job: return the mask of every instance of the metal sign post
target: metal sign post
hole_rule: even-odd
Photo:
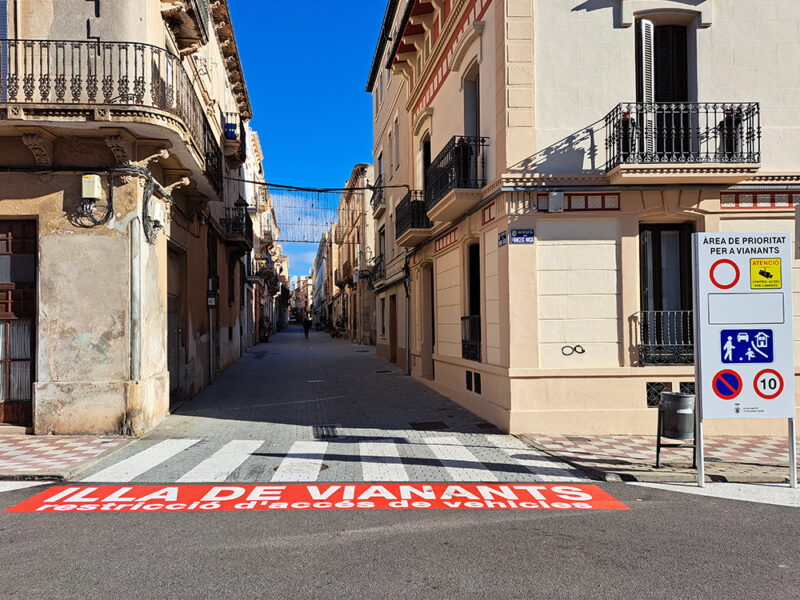
[[[698,486],[704,487],[703,419],[722,419],[786,418],[789,422],[790,485],[797,488],[793,322],[792,299],[792,250],[790,234],[780,233],[699,233],[693,235],[695,357],[697,406],[696,419]]]

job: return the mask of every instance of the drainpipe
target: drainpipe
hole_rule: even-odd
[[[405,248],[405,261],[403,269],[404,271],[404,278],[403,280],[405,289],[406,301],[406,374],[411,376],[410,353],[410,274],[408,250]]]
[[[130,381],[139,381],[141,377],[141,248],[141,224],[138,216],[132,219],[130,223],[130,266],[131,270],[130,283]]]
[[[141,379],[141,284],[141,223],[138,216],[132,219],[129,226],[130,244],[130,355],[129,380],[133,384]],[[122,429],[122,435],[131,435],[133,431],[133,426],[130,401],[130,389],[126,401],[125,414]]]
[[[214,383],[215,370],[214,365],[214,340],[213,317],[213,308],[209,306],[208,311],[209,346],[209,385]],[[208,297],[210,297],[210,293],[212,290],[212,281],[209,276],[208,285]]]
[[[363,283],[361,280],[362,261],[361,252],[361,245],[359,241],[357,245],[357,252],[359,271],[359,281],[357,287],[358,302],[357,327],[358,342],[361,346],[364,342],[363,329],[363,312],[362,299]]]

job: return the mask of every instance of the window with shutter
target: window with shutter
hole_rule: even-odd
[[[654,102],[654,51],[653,47],[654,29],[653,22],[643,19],[639,23],[637,30],[637,102]]]
[[[210,34],[211,29],[210,24],[210,13],[209,0],[196,0],[198,13],[204,29],[204,34],[207,38]]]
[[[655,102],[688,102],[687,39],[687,31],[684,26],[656,26],[654,39],[655,57]]]

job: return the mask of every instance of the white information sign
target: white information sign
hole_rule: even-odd
[[[793,252],[790,233],[699,233],[694,235],[694,273],[698,410],[700,419],[794,418],[795,400],[793,340],[792,285],[791,281]]]

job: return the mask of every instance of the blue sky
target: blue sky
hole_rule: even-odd
[[[252,125],[259,133],[265,157],[264,164],[267,181],[287,185],[315,187],[342,187],[356,163],[372,163],[372,119],[371,96],[364,91],[386,4],[384,0],[307,0],[303,2],[280,2],[273,0],[228,0],[254,115]],[[317,250],[314,244],[283,244],[290,259],[290,271],[293,276],[307,274]]]

